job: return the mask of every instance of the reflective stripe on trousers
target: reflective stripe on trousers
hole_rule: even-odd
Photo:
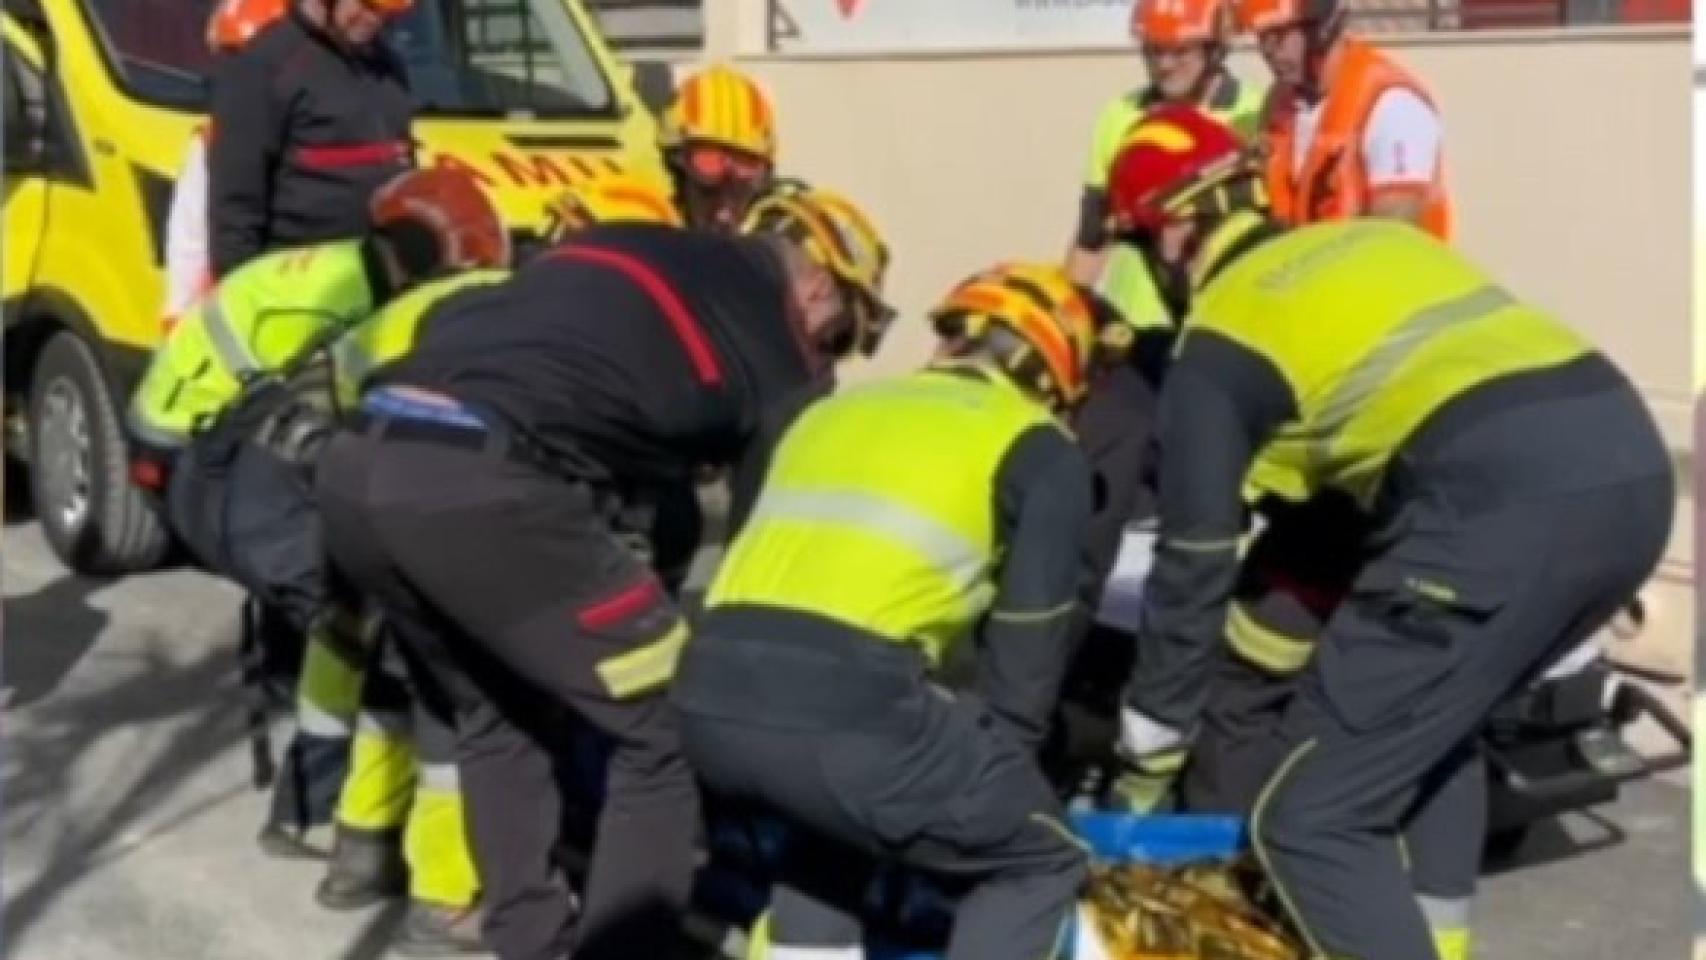
[[[421,763],[418,785],[404,834],[404,857],[410,868],[411,896],[415,899],[441,905],[464,907],[470,905],[478,894],[479,882],[465,823],[464,801],[455,764]]]
[[[303,669],[298,688],[296,711],[298,726],[303,733],[324,738],[349,738],[353,734],[359,710],[363,665],[353,651],[348,651],[349,644],[336,635],[329,624],[323,621],[311,630],[306,647]]]
[[[1300,672],[1307,664],[1314,649],[1314,641],[1289,636],[1262,623],[1244,602],[1236,601],[1229,605],[1226,626],[1227,637],[1233,649],[1244,659],[1274,675],[1287,676]]]
[[[409,720],[391,715],[392,721],[401,719],[401,726],[386,726],[364,711],[353,740],[349,772],[340,794],[337,818],[340,823],[366,831],[392,830],[402,827],[406,821],[416,786],[416,752]]]
[[[1417,900],[1432,932],[1436,948],[1441,960],[1469,960],[1471,940],[1471,914],[1472,900],[1468,898],[1443,898],[1418,895]]]

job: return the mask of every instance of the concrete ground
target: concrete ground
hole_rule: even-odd
[[[232,666],[237,594],[227,587],[187,571],[171,571],[106,583],[72,577],[54,561],[33,524],[11,523],[4,530],[4,755],[3,929],[0,957],[33,960],[361,960],[383,956],[396,910],[335,915],[312,904],[316,865],[265,860],[252,845],[265,797],[248,786],[250,767]],[[1514,863],[1489,874],[1478,918],[1481,960],[1587,960],[1684,957],[1692,939],[1696,911],[1690,891],[1686,778],[1675,774],[1631,787],[1611,806],[1539,828]]]

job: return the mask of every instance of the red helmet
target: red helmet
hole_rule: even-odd
[[[438,265],[445,270],[508,266],[511,242],[495,206],[469,174],[446,167],[409,170],[394,177],[375,192],[370,203],[370,218],[376,231],[384,232],[407,223],[423,228],[436,242]]]
[[[1197,200],[1214,189],[1241,177],[1253,177],[1254,171],[1235,132],[1194,105],[1169,103],[1150,109],[1130,128],[1110,169],[1110,204],[1115,225],[1123,231],[1154,231],[1169,221],[1186,217],[1198,212]]]

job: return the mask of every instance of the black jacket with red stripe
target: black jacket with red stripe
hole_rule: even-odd
[[[215,80],[209,153],[210,261],[219,278],[258,254],[275,248],[355,236],[367,227],[367,201],[377,187],[414,162],[410,126],[412,110],[403,64],[384,44],[376,42],[360,52],[343,49],[294,10],[262,31],[245,48],[225,59]]]
[[[827,377],[799,333],[782,264],[773,248],[760,240],[637,224],[594,228],[530,261],[503,284],[467,291],[434,307],[423,317],[412,352],[378,372],[372,382],[406,384],[442,392],[502,421],[590,480],[651,487],[687,482],[697,465],[734,465],[737,503],[759,477],[768,441],[792,412],[827,388]]]

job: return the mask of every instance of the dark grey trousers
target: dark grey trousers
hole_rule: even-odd
[[[1607,621],[1652,573],[1668,538],[1675,497],[1668,475],[1548,498],[1534,498],[1465,515],[1433,504],[1409,517],[1405,532],[1361,572],[1349,597],[1336,611],[1279,724],[1280,738],[1295,745],[1261,793],[1252,818],[1256,847],[1315,952],[1353,960],[1436,960],[1430,930],[1415,894],[1426,883],[1447,888],[1476,864],[1485,824],[1473,817],[1458,821],[1450,811],[1470,809],[1484,789],[1470,741],[1492,708],[1557,654],[1574,646]],[[1428,848],[1409,873],[1396,828],[1408,818],[1412,845]]]
[[[782,946],[851,946],[860,942],[858,911],[876,862],[894,860],[963,884],[947,960],[1028,960],[1051,955],[1087,870],[1087,856],[1061,820],[1058,805],[1034,758],[1003,734],[972,700],[951,700],[924,684],[908,651],[831,652],[814,638],[789,644],[786,636],[751,642],[715,636],[708,622],[685,656],[672,696],[680,709],[683,744],[689,760],[709,789],[774,810],[795,826],[797,835],[772,899],[772,942]]]
[[[452,712],[469,830],[487,904],[486,935],[503,960],[612,960],[673,955],[688,894],[701,818],[692,774],[680,753],[673,713],[655,685],[631,685],[622,678],[658,659],[653,653],[680,618],[649,570],[616,539],[591,490],[507,458],[479,437],[400,435],[382,423],[336,437],[323,458],[319,479],[330,550],[350,579],[379,602],[424,697]],[[568,881],[553,856],[563,818],[558,769],[570,756],[566,736],[578,718],[606,734],[615,744],[578,924]]]

